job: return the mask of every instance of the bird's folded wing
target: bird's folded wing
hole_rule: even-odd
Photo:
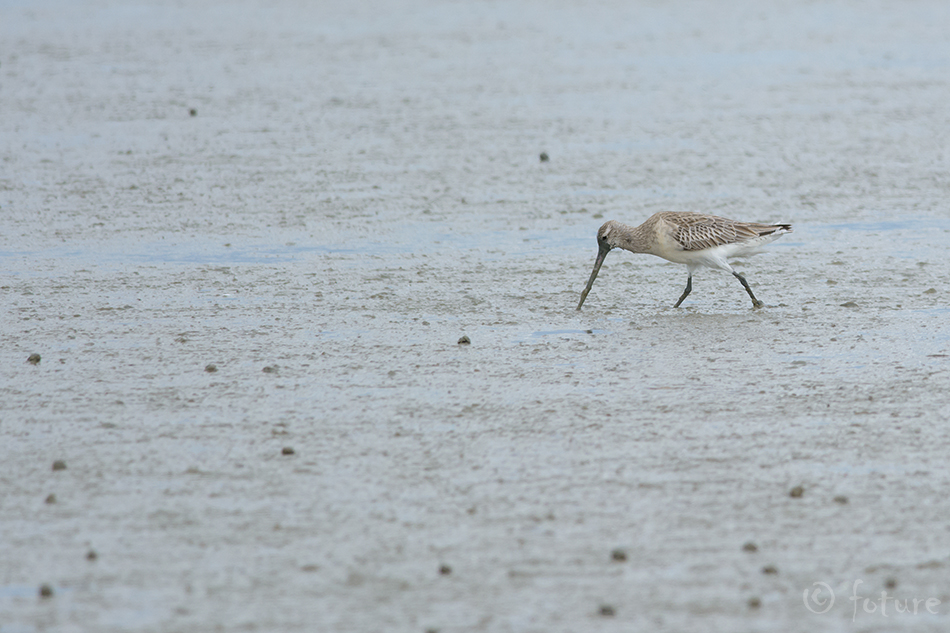
[[[730,244],[743,242],[774,232],[778,227],[770,225],[751,223],[739,222],[713,216],[697,215],[693,217],[684,216],[677,219],[673,233],[675,239],[686,251],[695,251]]]

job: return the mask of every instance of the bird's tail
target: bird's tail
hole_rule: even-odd
[[[769,235],[778,232],[782,233],[789,232],[793,231],[791,224],[778,224],[774,225],[765,225],[759,231],[759,235]]]

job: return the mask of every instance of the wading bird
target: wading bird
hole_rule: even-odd
[[[728,263],[729,258],[751,255],[761,251],[765,245],[792,231],[791,224],[763,224],[737,221],[711,215],[687,212],[658,212],[636,227],[611,220],[600,226],[597,237],[599,250],[590,278],[577,306],[580,310],[609,251],[614,248],[621,248],[634,253],[645,253],[658,256],[675,263],[685,264],[689,270],[686,288],[674,307],[679,307],[690,293],[693,273],[702,266],[730,272],[738,279],[752,300],[754,309],[764,305],[756,298],[745,278]]]

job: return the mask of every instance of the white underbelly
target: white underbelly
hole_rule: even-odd
[[[727,244],[696,251],[690,251],[674,248],[672,244],[661,244],[659,249],[654,254],[675,263],[684,264],[692,268],[703,266],[732,272],[732,267],[727,263],[730,258],[753,255],[762,251],[762,247],[773,239],[772,236],[766,236],[771,239],[760,239],[753,242]]]

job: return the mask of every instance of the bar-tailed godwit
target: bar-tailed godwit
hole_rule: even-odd
[[[590,278],[577,306],[580,310],[609,251],[614,248],[621,248],[631,252],[652,254],[673,262],[688,265],[688,279],[686,288],[674,307],[679,307],[691,291],[691,283],[694,272],[702,266],[730,272],[738,279],[752,300],[754,309],[764,305],[756,298],[744,277],[733,269],[727,260],[731,258],[751,255],[761,251],[762,247],[792,230],[791,224],[764,224],[737,221],[711,215],[687,212],[658,212],[636,227],[611,220],[600,226],[597,237],[599,250]]]

